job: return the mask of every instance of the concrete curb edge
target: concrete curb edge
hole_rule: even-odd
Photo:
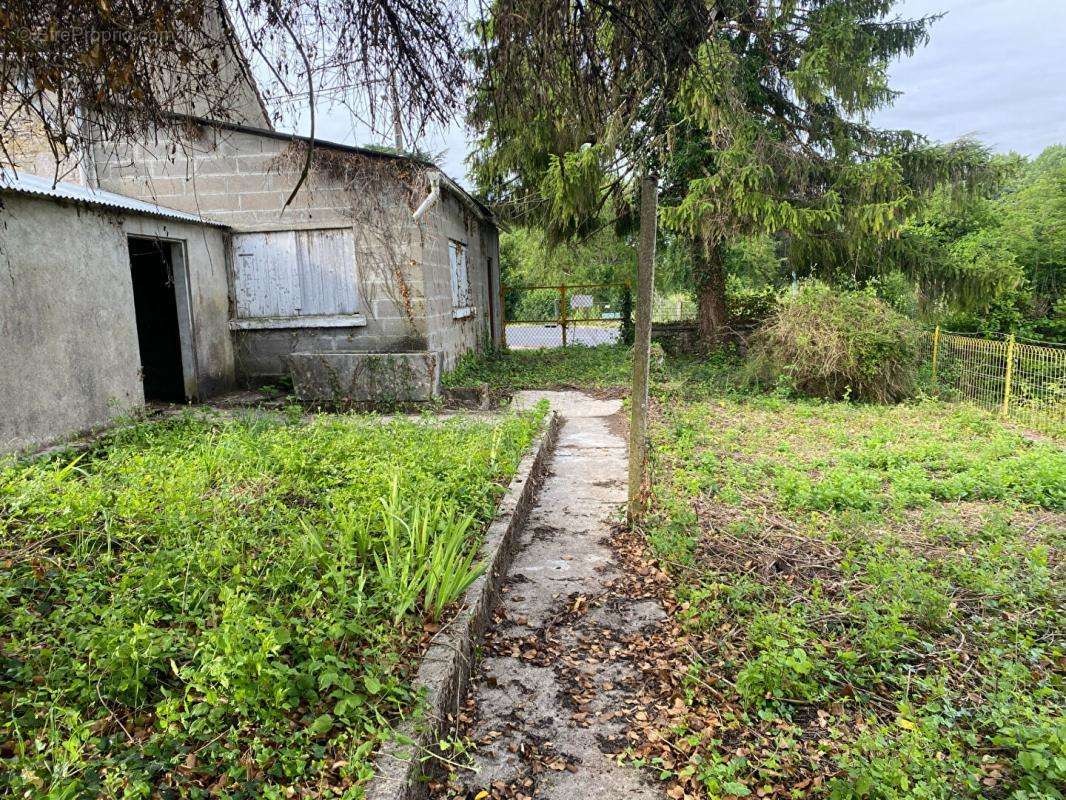
[[[397,731],[401,738],[415,744],[393,740],[382,747],[375,756],[376,775],[367,787],[366,800],[423,800],[427,792],[426,779],[436,766],[431,754],[446,731],[449,716],[456,712],[467,691],[475,646],[486,630],[515,554],[518,535],[524,526],[556,443],[562,419],[552,410],[542,432],[529,452],[523,457],[487,531],[481,549],[481,561],[489,565],[485,572],[466,590],[460,610],[439,633],[423,657],[414,685],[425,690],[424,716],[406,720]]]

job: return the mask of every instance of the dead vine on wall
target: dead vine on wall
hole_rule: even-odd
[[[428,166],[413,161],[321,148],[315,150],[312,169],[308,181],[308,190],[312,196],[317,191],[339,188],[344,190],[350,204],[350,217],[355,238],[361,299],[373,317],[373,309],[368,300],[370,279],[375,278],[385,296],[401,309],[410,325],[416,327],[415,303],[419,300],[410,283],[410,269],[418,262],[408,256],[420,229],[411,221],[411,214],[429,191]],[[306,154],[306,144],[293,142],[279,157],[279,168],[284,172],[301,170]]]

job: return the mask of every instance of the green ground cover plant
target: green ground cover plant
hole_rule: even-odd
[[[574,346],[566,348],[520,350],[516,349],[486,354],[469,353],[462,356],[454,370],[444,376],[443,383],[450,387],[470,387],[486,384],[494,391],[512,391],[516,389],[547,389],[570,388],[607,389],[627,386],[632,380],[632,349],[622,345],[602,345],[594,347]]]
[[[799,798],[847,800],[1061,799],[1066,791],[1066,715],[1063,547],[1066,542],[1066,451],[1050,441],[1023,437],[983,411],[931,401],[890,407],[840,403],[674,392],[661,395],[653,436],[651,509],[644,529],[652,549],[673,578],[679,617],[697,644],[677,684],[688,710],[661,729],[674,754],[659,776],[682,783],[693,796]]]
[[[473,561],[482,530],[544,416],[541,410],[489,419],[393,419],[370,416],[186,417],[120,429],[86,454],[0,466],[0,795],[43,798],[358,797],[371,772],[371,752],[390,732],[391,724],[418,705],[410,683],[424,639],[482,568]]]

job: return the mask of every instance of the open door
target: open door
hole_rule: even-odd
[[[173,244],[163,240],[129,237],[129,248],[137,330],[145,400],[184,403],[187,399],[182,358],[182,347],[176,290]]]

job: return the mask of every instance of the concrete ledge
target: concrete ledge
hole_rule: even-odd
[[[298,352],[281,356],[292,377],[295,391],[302,403],[316,407],[345,410],[356,408],[399,405],[427,402],[438,395],[440,380],[440,354],[435,351],[387,353],[345,352]]]
[[[492,407],[492,394],[487,383],[483,383],[473,387],[445,387],[442,392],[445,404],[449,407],[454,407],[487,410]]]
[[[367,323],[365,315],[359,314],[344,314],[340,315],[315,315],[288,317],[270,317],[234,318],[229,321],[230,330],[275,330],[313,328],[365,327]]]
[[[375,759],[376,775],[367,788],[366,800],[423,800],[427,795],[427,781],[439,765],[433,757],[439,741],[446,735],[449,716],[455,714],[467,691],[473,660],[474,647],[486,631],[517,548],[518,536],[526,521],[556,442],[561,420],[553,410],[547,419],[544,431],[521,462],[486,534],[480,553],[480,562],[488,565],[485,573],[468,588],[458,612],[441,631],[424,656],[415,681],[415,688],[424,690],[424,715],[405,720],[396,731],[398,737],[381,748]]]

